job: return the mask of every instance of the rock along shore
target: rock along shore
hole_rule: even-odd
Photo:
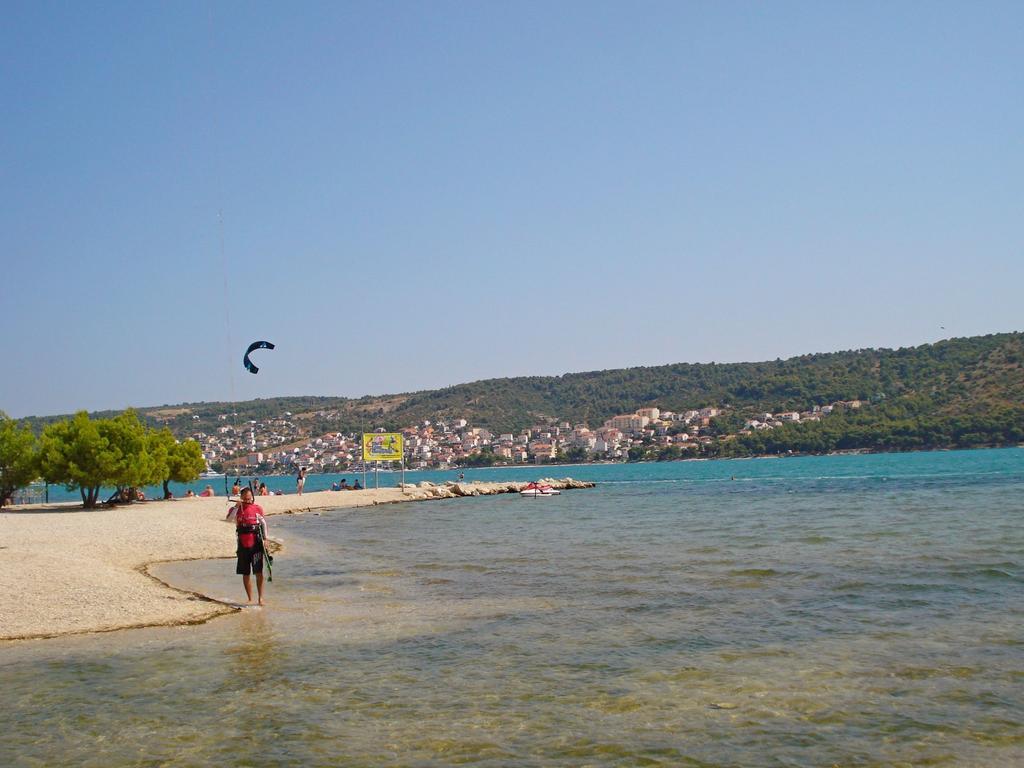
[[[148,566],[160,562],[233,557],[235,545],[234,528],[223,519],[231,502],[225,497],[175,499],[83,511],[78,503],[6,508],[0,514],[0,640],[22,640],[141,627],[200,623],[240,608],[193,592],[177,589],[149,574]],[[257,500],[268,516],[411,502],[519,492],[527,482],[471,482],[435,484],[424,482],[403,487],[262,497]],[[566,478],[541,480],[560,490],[591,487],[595,484]],[[273,590],[267,596],[273,605]],[[272,540],[275,526],[269,525]]]
[[[425,481],[418,484],[408,484],[401,486],[411,498],[409,500],[425,500],[511,493],[518,493],[531,483],[525,482],[500,482],[494,483],[476,482],[466,483],[448,482],[440,485]],[[596,483],[566,478],[562,479],[546,478],[533,482],[549,485],[556,490],[579,489],[593,487]]]

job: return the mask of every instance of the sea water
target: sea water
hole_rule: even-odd
[[[1024,449],[981,451],[578,467],[556,472],[599,482],[598,487],[535,500],[512,495],[415,503],[271,518],[271,534],[284,540],[267,594],[271,605],[192,626],[0,645],[0,689],[4,694],[0,765],[72,765],[497,766],[881,766],[905,765],[1000,766],[1024,763]],[[234,600],[242,595],[232,560],[162,566],[160,576],[178,585]],[[535,469],[474,471],[466,479],[532,479]]]

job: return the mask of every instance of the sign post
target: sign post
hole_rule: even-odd
[[[363,458],[364,468],[367,461],[373,461],[375,465],[375,487],[379,488],[379,481],[378,477],[380,461],[402,461],[402,482],[404,486],[404,442],[402,433],[384,433],[363,433],[362,438]]]

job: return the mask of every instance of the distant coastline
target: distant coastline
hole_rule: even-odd
[[[861,349],[747,363],[674,364],[547,376],[481,380],[437,390],[352,398],[319,396],[279,397],[241,402],[205,402],[142,408],[137,412],[152,428],[169,428],[180,441],[196,440],[209,466],[233,474],[281,475],[306,467],[309,472],[330,473],[361,459],[360,432],[402,432],[408,469],[446,469],[485,466],[570,466],[578,463],[792,455],[827,455],[838,452],[896,452],[1014,446],[1024,442],[1024,333],[1012,332],[948,339],[901,349]],[[24,418],[35,434],[62,416]]]
[[[854,448],[823,452],[808,452],[770,453],[732,456],[702,456],[669,459],[605,460],[566,462],[549,461],[540,464],[528,463],[497,463],[485,467],[465,466],[454,466],[442,469],[434,468],[405,469],[405,473],[429,472],[433,473],[462,472],[484,469],[494,470],[503,469],[532,469],[543,472],[547,468],[561,467],[568,468],[574,467],[627,465],[766,459],[779,459],[818,456],[844,456],[941,452],[972,450],[987,450],[1011,448],[1024,448],[1024,443],[963,446],[939,446],[908,449],[882,449]],[[332,472],[312,473],[323,477],[361,475],[361,471],[339,470]],[[283,472],[260,472],[259,477],[291,477],[293,473]],[[226,476],[245,478],[253,474],[228,472]],[[395,474],[401,470],[381,468],[382,473]],[[373,469],[367,469],[366,474],[373,475]]]

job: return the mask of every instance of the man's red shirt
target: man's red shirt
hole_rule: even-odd
[[[263,520],[263,510],[259,505],[252,503],[248,504],[240,503],[240,508],[236,515],[236,525],[259,525]],[[255,546],[256,542],[256,533],[239,533],[239,545],[248,548]]]

